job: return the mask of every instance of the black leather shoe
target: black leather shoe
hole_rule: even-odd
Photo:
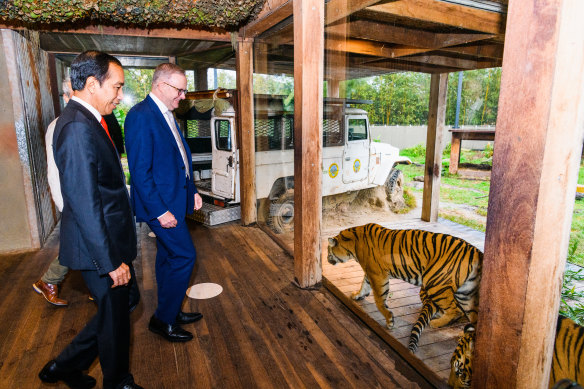
[[[190,340],[194,337],[190,332],[186,331],[177,324],[168,324],[163,322],[153,315],[150,320],[148,328],[153,332],[160,335],[166,339],[171,342],[185,342]]]
[[[88,389],[93,388],[96,384],[96,380],[92,377],[83,373],[79,370],[66,370],[58,367],[55,360],[50,360],[43,368],[39,374],[39,378],[46,383],[55,383],[62,380],[69,388],[76,389]]]
[[[193,323],[201,319],[202,319],[203,315],[201,313],[197,312],[187,313],[188,312],[179,311],[179,312],[176,318],[176,323],[179,324],[188,324]]]

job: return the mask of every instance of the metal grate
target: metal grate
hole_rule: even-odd
[[[210,120],[187,120],[187,132],[186,137],[189,138],[206,137],[210,137],[211,135]]]
[[[344,144],[344,138],[340,123],[338,120],[330,119],[323,119],[323,143],[324,147],[335,146],[340,146]]]

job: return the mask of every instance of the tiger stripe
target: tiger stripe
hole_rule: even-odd
[[[389,328],[393,327],[393,315],[385,306],[385,300],[389,292],[389,278],[400,279],[421,287],[420,295],[423,303],[423,308],[410,336],[409,350],[415,351],[422,331],[428,323],[435,327],[445,326],[465,314],[471,323],[475,323],[477,318],[478,294],[483,254],[478,249],[462,239],[450,235],[414,229],[410,230],[388,229],[373,223],[362,226],[349,228],[340,232],[335,238],[329,239],[329,262],[333,264],[354,259],[361,265],[375,298],[376,306],[383,315]],[[368,294],[363,281],[361,291],[352,294],[353,299],[359,299]],[[434,314],[443,313],[440,317],[433,319]]]

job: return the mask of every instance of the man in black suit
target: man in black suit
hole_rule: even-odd
[[[48,383],[61,381],[73,388],[93,388],[97,380],[83,372],[99,357],[103,378],[103,388],[128,389],[141,387],[135,383],[129,371],[129,345],[130,333],[129,306],[134,307],[137,301],[130,301],[131,288],[137,288],[131,260],[137,256],[135,225],[121,165],[103,116],[111,113],[123,96],[124,73],[119,60],[105,53],[90,50],[77,56],[71,65],[70,75],[74,95],[57,121],[54,137],[54,154],[59,173],[64,205],[61,222],[60,262],[73,270],[81,270],[85,282],[97,305],[97,313],[56,359],[48,362],[39,374],[41,380]]]

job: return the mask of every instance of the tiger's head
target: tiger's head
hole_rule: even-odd
[[[329,243],[328,248],[328,262],[334,265],[346,262],[351,259],[356,259],[355,250],[355,235],[348,229],[340,232],[336,237],[328,239]]]
[[[470,388],[472,375],[472,361],[474,349],[474,344],[476,332],[473,324],[469,324],[465,326],[463,335],[460,337],[456,348],[451,359],[451,369],[448,384],[455,389],[464,388]]]

